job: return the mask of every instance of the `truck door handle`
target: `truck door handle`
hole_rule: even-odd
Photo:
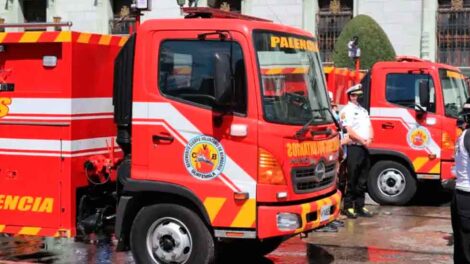
[[[152,138],[153,142],[155,143],[159,141],[167,141],[171,143],[174,141],[174,137],[170,135],[153,135]]]
[[[394,124],[389,122],[386,122],[382,124],[382,128],[385,129],[392,129],[394,128]]]

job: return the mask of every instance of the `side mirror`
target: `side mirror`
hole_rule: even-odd
[[[430,92],[429,81],[427,80],[421,80],[419,84],[419,90],[420,106],[424,107],[424,111],[425,110],[429,107],[430,99]]]
[[[216,104],[220,106],[226,106],[230,104],[232,100],[233,93],[232,84],[232,76],[230,64],[231,60],[230,59],[230,55],[225,53],[215,53],[214,58],[215,75],[214,78],[214,96]]]

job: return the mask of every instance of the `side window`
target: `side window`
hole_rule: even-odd
[[[185,102],[210,107],[214,107],[214,62],[216,54],[232,54],[232,66],[234,91],[233,96],[233,111],[242,114],[246,114],[247,109],[246,82],[246,74],[244,61],[240,45],[236,42],[203,40],[173,40],[163,42],[160,49],[159,72],[159,88],[161,93],[176,100],[181,100]]]
[[[435,89],[433,81],[431,76],[427,74],[388,74],[386,78],[386,99],[388,102],[404,106],[405,107],[414,108],[415,104],[420,104],[419,91],[420,83],[425,82],[429,82],[430,94],[430,101],[429,106],[427,110],[429,112],[435,112],[436,105],[435,100]]]

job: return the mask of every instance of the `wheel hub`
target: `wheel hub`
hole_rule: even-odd
[[[382,171],[379,175],[377,182],[380,191],[383,195],[391,197],[400,195],[405,190],[406,184],[405,177],[402,172],[393,168],[389,168]]]
[[[192,247],[192,238],[186,226],[179,220],[172,218],[162,218],[153,223],[149,229],[147,236],[147,248],[155,263],[186,263],[189,259]]]
[[[164,251],[169,252],[175,247],[175,243],[174,239],[170,236],[164,236],[160,241],[160,246],[162,247]]]

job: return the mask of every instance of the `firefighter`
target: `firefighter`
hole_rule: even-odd
[[[470,264],[470,134],[469,130],[470,126],[470,100],[469,98],[464,106],[461,115],[462,122],[461,127],[464,130],[460,137],[457,139],[455,151],[455,162],[456,184],[453,199],[451,205],[451,212],[452,226],[454,237],[454,263]]]
[[[359,104],[358,99],[363,93],[361,83],[351,87],[346,91],[349,101],[347,105],[340,111],[340,117],[342,124],[346,129],[349,137],[349,142],[347,146],[347,155],[346,159],[348,175],[347,176],[347,185],[344,198],[343,213],[349,218],[358,218],[356,216],[371,217],[372,213],[364,206],[365,198],[365,194],[367,187],[367,179],[370,166],[370,161],[368,148],[372,141],[374,135],[368,111]]]

